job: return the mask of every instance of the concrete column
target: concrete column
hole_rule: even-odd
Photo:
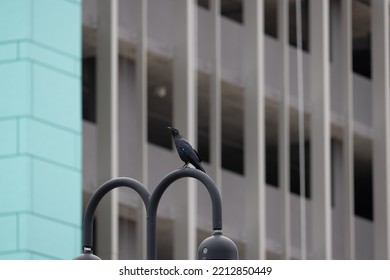
[[[264,77],[264,23],[263,6],[264,4],[262,0],[244,0],[244,39],[245,45],[244,50],[244,62],[243,71],[245,100],[244,105],[244,150],[245,186],[246,198],[245,209],[246,259],[266,259],[266,240],[265,173],[265,153],[264,149],[265,141],[265,124]]]
[[[212,50],[212,59],[213,67],[210,90],[210,141],[211,163],[213,178],[221,192],[221,151],[222,147],[221,136],[221,28],[220,5],[220,0],[211,0],[212,25],[211,40],[210,39]]]
[[[137,164],[138,168],[137,173],[137,179],[146,187],[148,187],[148,165],[147,118],[147,100],[148,96],[147,87],[147,7],[148,0],[139,0],[139,15],[138,38],[136,54],[136,80],[137,118],[136,130],[137,144]],[[137,212],[136,234],[137,236],[137,254],[139,259],[146,259],[146,235],[146,217],[147,219],[145,208],[143,202],[140,200]]]
[[[193,0],[174,0],[175,27],[174,80],[174,98],[173,96],[174,108],[173,116],[174,122],[174,126],[179,129],[180,133],[196,148],[196,133],[197,107],[196,88],[195,45],[197,43],[195,39],[195,4]],[[179,180],[180,185],[175,189],[176,201],[175,206],[174,235],[174,259],[194,259],[196,255],[196,239],[197,193],[195,187],[195,181],[191,179]],[[176,154],[176,149],[172,152]]]
[[[97,57],[97,152],[98,185],[100,185],[108,180],[118,176],[118,41],[118,4],[117,0],[108,1],[102,0],[98,0]],[[102,259],[118,259],[118,231],[119,227],[118,206],[118,197],[117,190],[112,190],[101,202],[97,210],[97,252]]]
[[[372,86],[373,108],[373,171],[374,213],[374,253],[376,259],[390,259],[390,243],[389,239],[390,231],[390,158],[390,134],[389,123],[390,119],[389,80],[390,75],[389,68],[389,0],[372,0],[371,5],[372,37],[372,45],[371,49],[372,57]]]
[[[288,0],[278,0],[278,31],[279,37],[281,62],[280,67],[280,82],[282,86],[281,95],[281,102],[279,106],[279,185],[283,195],[283,211],[281,211],[282,217],[283,245],[284,259],[291,259],[291,234],[290,203],[290,116],[289,112],[290,108],[290,101],[289,97],[290,93],[289,88],[289,36],[288,32],[289,20],[289,4]]]
[[[300,239],[301,259],[307,259],[307,240],[306,197],[305,193],[306,187],[306,173],[305,140],[305,115],[303,77],[303,57],[302,12],[302,0],[297,0],[295,9],[296,13],[296,17],[297,57],[297,81],[298,103],[298,123],[299,145],[299,170],[300,192],[299,202],[300,210]]]
[[[326,0],[322,1],[310,1],[310,47],[311,99],[311,172],[312,204],[312,221],[311,226],[312,244],[310,257],[316,259],[328,259],[332,258],[331,219],[330,156],[330,147],[331,143],[330,132],[330,100],[329,77],[329,1]]]
[[[345,249],[345,259],[355,259],[355,226],[354,221],[355,217],[354,212],[354,164],[353,117],[353,100],[352,77],[352,0],[345,0],[341,2],[341,57],[340,61],[341,65],[341,85],[344,105],[343,108],[344,121],[343,140],[343,162],[344,198],[343,202],[344,208],[344,223],[345,227],[344,231]]]

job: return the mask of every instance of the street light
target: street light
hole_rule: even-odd
[[[214,233],[212,236],[204,240],[198,250],[198,259],[238,259],[238,253],[237,248],[233,241],[222,235],[222,206],[220,194],[213,180],[205,173],[193,168],[186,168],[173,171],[163,178],[157,186],[152,194],[139,182],[133,179],[121,177],[110,180],[103,184],[94,194],[89,201],[84,215],[82,240],[83,244],[83,253],[73,259],[80,260],[98,260],[100,258],[93,254],[92,248],[93,238],[92,232],[93,228],[93,218],[97,207],[102,198],[111,190],[118,187],[128,187],[136,191],[141,197],[144,203],[147,214],[147,259],[157,259],[156,232],[157,211],[159,202],[164,192],[172,183],[181,178],[190,177],[197,179],[205,186],[210,196],[212,205],[212,222]]]

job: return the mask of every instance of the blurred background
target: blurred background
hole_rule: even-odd
[[[242,259],[390,259],[390,206],[389,63],[389,0],[109,0],[16,0],[0,2],[0,259],[71,259],[81,252],[81,222],[84,208],[93,192],[108,179],[123,176],[137,179],[152,190],[166,174],[182,166],[167,126],[177,127],[199,152],[207,172],[215,181],[221,192],[223,207],[223,232],[237,244]],[[158,210],[158,259],[194,259],[199,243],[212,232],[210,199],[205,189],[192,180],[180,180],[165,193]],[[144,259],[146,236],[144,207],[136,193],[122,188],[112,192],[99,206],[94,226],[95,253],[104,259]]]

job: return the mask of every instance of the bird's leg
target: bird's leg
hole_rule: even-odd
[[[183,169],[187,168],[189,163],[188,162],[184,164],[181,169]]]

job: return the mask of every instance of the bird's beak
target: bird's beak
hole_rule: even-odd
[[[172,127],[166,127],[171,131],[172,131]]]

